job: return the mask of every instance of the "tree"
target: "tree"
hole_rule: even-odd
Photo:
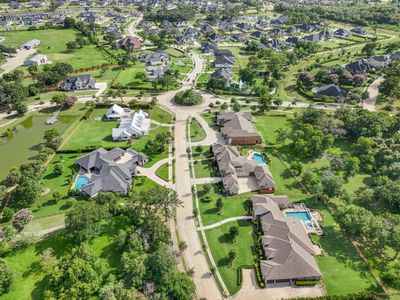
[[[236,239],[239,233],[239,229],[238,226],[232,226],[231,228],[230,226],[229,233],[229,234],[231,238],[235,243],[236,241]]]
[[[74,52],[77,47],[77,43],[73,41],[70,41],[66,43],[67,48],[67,52],[71,52],[70,53]]]
[[[95,254],[87,244],[83,244],[78,247],[72,249],[71,253],[66,254],[56,265],[50,274],[44,294],[44,299],[89,299],[100,290],[104,274],[104,268]]]
[[[54,104],[60,105],[64,104],[67,98],[68,97],[64,94],[58,93],[59,94],[55,94],[51,99],[51,103],[56,103]]]
[[[198,104],[202,101],[202,97],[199,93],[194,91],[191,89],[188,90],[179,92],[175,95],[174,100],[177,104],[183,105],[186,106],[190,106]]]
[[[366,44],[365,45],[361,50],[361,52],[365,54],[369,57],[371,57],[374,53],[377,48],[378,48],[378,44],[375,42],[371,42]]]
[[[7,195],[8,195],[7,190],[5,186],[0,184],[0,203],[5,199]]]
[[[137,79],[143,82],[148,80],[148,78],[147,73],[143,72],[137,72],[135,75],[135,79]]]
[[[106,215],[104,208],[96,203],[90,202],[77,202],[69,212],[67,212],[65,221],[66,225],[66,229],[68,236],[73,242],[78,243],[91,240],[93,238],[100,232],[101,227],[100,222]]]
[[[0,295],[6,294],[9,290],[13,281],[13,276],[11,271],[7,265],[5,260],[1,258],[0,259]]]
[[[207,194],[209,193],[211,189],[211,185],[209,184],[204,184],[203,187],[203,191],[206,195]]]
[[[32,178],[27,176],[23,176],[20,181],[20,182],[15,191],[16,195],[19,200],[18,204],[21,206],[25,205],[27,206],[33,203],[40,194],[42,192],[43,188],[40,182],[34,177]]]
[[[58,149],[62,142],[62,138],[56,129],[53,128],[53,129],[46,130],[44,134],[45,143],[46,147],[53,149],[55,151]],[[62,100],[65,101],[65,100],[66,99]]]
[[[11,168],[7,176],[6,180],[9,185],[14,185],[18,183],[20,179],[21,175],[19,168],[14,166],[14,167]]]
[[[101,300],[145,300],[146,298],[139,293],[135,288],[126,288],[124,284],[121,282],[115,282],[115,279],[110,276],[111,278],[108,283],[101,288],[99,295]]]
[[[344,158],[344,168],[345,176],[348,178],[358,173],[360,168],[360,161],[357,157],[349,156]]]
[[[227,260],[227,264],[228,262],[229,267],[231,267],[233,263],[236,258],[236,253],[235,251],[231,249],[228,253]]]
[[[334,197],[342,195],[344,191],[344,186],[343,188],[344,183],[342,178],[333,174],[333,173],[329,171],[326,171],[322,173],[321,178],[322,189],[323,193],[329,197]]]
[[[121,260],[122,271],[121,273],[123,278],[125,282],[128,286],[132,286],[138,288],[143,284],[144,278],[146,271],[145,263],[147,256],[144,252],[134,251],[129,251],[123,253]]]
[[[79,99],[75,96],[70,95],[72,96],[67,96],[66,100],[65,101],[65,106],[68,108],[72,107],[78,100]]]
[[[260,96],[258,100],[258,108],[261,113],[264,113],[265,111],[269,111],[271,106],[271,97],[266,95],[262,95],[264,96]]]
[[[218,198],[216,202],[216,207],[218,214],[222,214],[221,213],[223,209],[223,203],[222,198]]]
[[[171,255],[166,245],[163,245],[157,249],[153,252],[149,254],[146,264],[148,271],[155,283],[160,286],[167,278],[171,277],[171,275],[174,271],[176,266],[174,258]]]
[[[156,106],[158,101],[156,97],[152,97],[150,104],[151,107],[155,107]]]
[[[62,175],[64,171],[62,164],[58,163],[54,165],[54,173],[58,175]]]
[[[27,209],[20,209],[13,217],[12,221],[12,225],[18,232],[22,231],[24,227],[32,221],[33,217],[32,213]]]
[[[180,251],[183,251],[187,249],[187,247],[188,247],[186,242],[184,241],[180,241],[178,246]]]
[[[55,191],[52,193],[52,197],[53,201],[58,202],[60,199],[61,201],[62,196],[60,192],[59,191]]]
[[[57,260],[54,256],[53,253],[54,253],[54,249],[50,248],[46,248],[48,249],[43,250],[39,257],[41,261],[42,267],[45,269],[43,270],[48,270],[48,269],[56,264]]]
[[[284,127],[282,127],[275,130],[276,136],[276,142],[282,144],[283,147],[285,143],[285,142],[289,137],[290,135],[288,129]]]
[[[239,73],[240,80],[244,83],[248,85],[253,85],[256,75],[254,69],[247,67],[245,68],[240,70]]]
[[[165,291],[165,293],[169,299],[174,300],[188,300],[192,299],[195,291],[195,287],[191,279],[188,275],[175,271],[171,277],[166,279],[165,285],[162,287]]]
[[[303,165],[298,161],[297,160],[293,161],[290,165],[290,169],[292,173],[296,176],[299,176],[301,174],[303,167]]]
[[[241,110],[241,106],[239,102],[237,101],[235,101],[232,106],[232,110],[235,112],[239,112]]]

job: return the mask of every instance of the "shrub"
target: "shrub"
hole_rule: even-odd
[[[22,230],[28,223],[30,223],[33,218],[33,216],[31,212],[27,209],[21,209],[13,216],[12,223],[13,227],[19,231],[23,231]]]
[[[298,286],[311,286],[315,285],[319,283],[319,281],[315,280],[300,280],[302,281],[298,280],[300,281],[295,281],[295,285]]]
[[[242,269],[243,268],[239,267],[237,269],[237,285],[240,286],[241,286],[242,282]]]
[[[11,219],[14,214],[14,210],[8,207],[6,207],[5,209],[4,207],[2,214],[2,219],[1,217],[2,222],[7,222]]]
[[[185,90],[187,91],[182,91],[177,93],[174,98],[174,101],[178,104],[186,106],[190,106],[198,104],[202,101],[202,97],[201,94],[198,93],[193,91],[194,90]]]
[[[12,283],[12,273],[10,269],[8,267],[4,259],[0,259],[0,295],[2,295],[8,292]]]

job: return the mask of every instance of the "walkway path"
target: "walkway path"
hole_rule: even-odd
[[[212,177],[210,178],[198,178],[192,179],[192,184],[198,185],[203,184],[212,184],[216,183],[221,182],[222,178],[220,177]]]
[[[384,81],[384,79],[382,75],[381,77],[379,77],[369,86],[367,91],[369,96],[368,99],[364,100],[363,105],[364,108],[370,111],[375,111],[376,108],[375,107],[377,98],[379,91],[378,89],[380,84]]]
[[[201,227],[198,227],[197,231],[206,230],[207,230],[218,227],[224,224],[231,222],[243,220],[251,220],[254,218],[251,216],[240,216],[238,217],[233,217],[225,219],[222,221],[209,225]]]
[[[137,168],[138,174],[138,176],[145,176],[148,178],[161,185],[170,188],[174,188],[172,184],[162,179],[156,175],[156,170],[166,163],[171,164],[172,164],[172,157],[170,157],[156,162],[155,164],[148,168],[143,167],[139,167]]]

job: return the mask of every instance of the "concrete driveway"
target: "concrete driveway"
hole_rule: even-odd
[[[3,69],[3,73],[0,74],[3,74],[8,73],[15,69],[16,68],[23,65],[27,58],[31,56],[36,53],[35,49],[24,50],[26,49],[17,49],[17,53],[12,57],[7,59],[6,63],[3,64],[0,68]]]
[[[324,295],[324,290],[320,285],[309,287],[281,286],[273,287],[268,287],[263,289],[258,287],[258,284],[256,280],[255,273],[254,269],[243,269],[243,276],[242,287],[240,291],[235,295],[231,297],[231,299],[238,300],[244,299],[259,300],[275,300],[295,298],[308,297],[316,297]]]
[[[363,103],[363,107],[368,110],[371,111],[375,111],[375,107],[377,98],[379,91],[378,89],[380,84],[384,81],[384,78],[382,76],[378,78],[369,86],[367,91],[369,96],[368,99],[364,100]]]

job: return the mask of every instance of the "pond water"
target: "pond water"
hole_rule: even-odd
[[[67,128],[77,119],[77,116],[66,116],[60,115],[58,118],[58,122],[52,125],[46,125],[45,122],[50,115],[44,114],[28,116],[24,121],[10,125],[11,131],[6,131],[6,128],[0,128],[0,180],[4,180],[12,166],[19,166],[35,156],[38,152],[39,146],[43,141],[43,137],[45,130],[53,128],[57,129],[60,134],[64,133]]]

